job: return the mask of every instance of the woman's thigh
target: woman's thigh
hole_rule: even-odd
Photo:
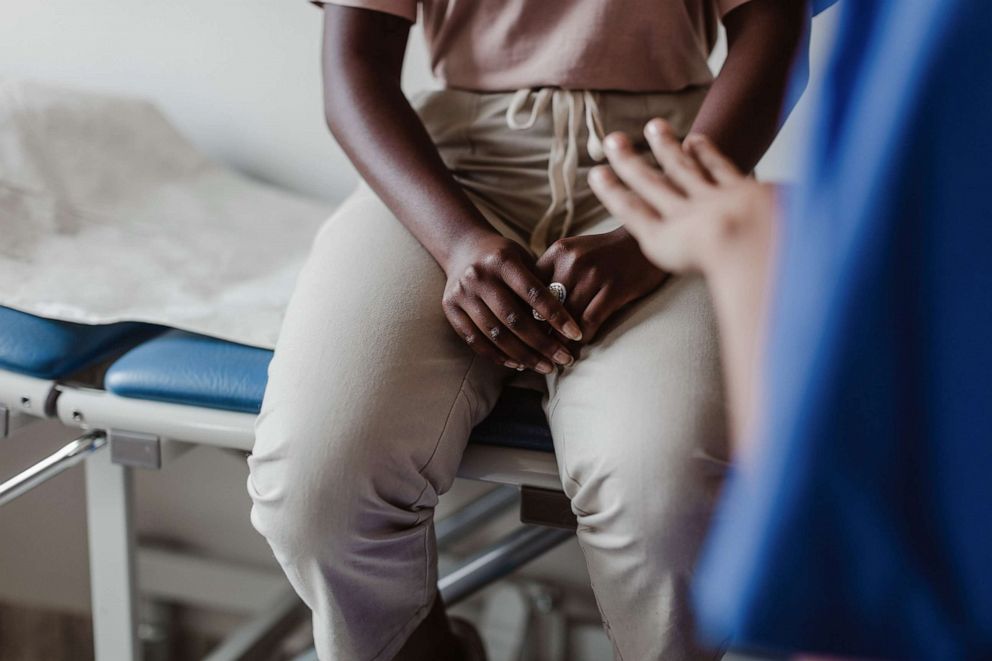
[[[571,367],[549,378],[549,415],[564,486],[578,512],[624,511],[633,514],[629,525],[645,525],[674,516],[694,518],[706,512],[715,497],[728,459],[727,431],[716,326],[705,283],[698,277],[677,277],[619,317]]]
[[[471,428],[488,413],[499,393],[500,369],[478,360],[449,327],[440,305],[445,279],[439,267],[372,191],[363,186],[322,226],[296,285],[269,370],[269,381],[256,430],[257,439],[252,462],[254,487],[261,492],[291,483],[312,492],[306,498],[383,499],[407,507],[432,506],[435,496],[450,486]]]

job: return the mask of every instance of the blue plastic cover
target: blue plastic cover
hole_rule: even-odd
[[[818,119],[814,122],[804,183],[787,205],[780,268],[767,353],[767,400],[758,456],[732,479],[700,569],[696,590],[701,627],[709,639],[747,648],[809,651],[870,658],[992,659],[992,217],[992,3],[987,0],[846,0],[841,6],[840,35]]]
[[[224,341],[180,331],[170,331],[133,349],[113,364],[107,372],[104,383],[107,390],[119,396],[240,412],[257,413],[260,409],[267,378],[267,368],[272,356],[271,351]],[[472,441],[483,444],[553,452],[553,445],[541,404],[542,393],[518,388],[507,388],[492,413],[473,433]]]
[[[66,376],[78,370],[95,363],[121,349],[128,343],[149,337],[161,330],[157,327],[145,324],[127,322],[108,325],[89,325],[46,319],[5,307],[0,307],[0,369],[44,379],[54,379]]]
[[[491,414],[473,430],[471,442],[480,444],[550,452],[554,452],[552,437],[542,406],[543,393],[530,389],[515,387],[505,388]]]
[[[272,356],[272,351],[211,338],[182,331],[172,330],[131,350],[115,362],[108,370],[105,377],[105,389],[119,396],[243,412],[255,413],[259,411],[267,379],[267,368]]]

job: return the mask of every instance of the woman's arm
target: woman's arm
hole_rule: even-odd
[[[723,20],[726,29],[728,45],[727,57],[702,106],[690,132],[707,135],[743,172],[750,172],[766,151],[776,134],[794,59],[805,29],[807,0],[751,0],[727,13]]]
[[[692,132],[707,135],[744,171],[750,171],[762,156],[775,136],[793,59],[805,25],[805,0],[752,0],[726,14],[724,20],[728,35],[728,55],[723,67],[707,95],[692,128]],[[553,244],[537,264],[548,278],[564,283],[570,291],[568,307],[580,321],[587,340],[594,339],[599,328],[623,307],[654,291],[664,280],[664,273],[647,260],[624,226],[607,234],[567,238]]]
[[[451,176],[424,126],[400,88],[400,78],[410,25],[404,18],[380,12],[328,4],[325,8],[323,59],[325,117],[331,131],[351,161],[366,181],[443,268],[450,262],[460,243],[490,237],[494,231]]]
[[[548,335],[530,314],[534,307],[563,335],[577,339],[581,336],[573,320],[534,272],[532,258],[523,248],[495,232],[448,171],[422,122],[401,90],[400,78],[410,23],[401,17],[364,9],[326,5],[323,49],[325,116],[331,131],[367,183],[434,258],[449,277],[442,304],[449,321],[461,337],[479,353],[511,367],[524,366],[548,374],[554,365],[571,362],[572,356],[556,338]]]

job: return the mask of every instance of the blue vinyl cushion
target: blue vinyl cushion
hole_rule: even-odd
[[[258,413],[267,379],[267,368],[272,356],[271,351],[216,339],[181,331],[172,330],[129,351],[110,367],[105,376],[105,389],[119,396],[250,413]]]
[[[506,387],[503,392],[492,413],[476,427],[471,438],[471,442],[481,444],[551,452],[554,451],[551,435],[541,403],[543,393],[534,390],[515,387]]]
[[[47,319],[4,307],[0,307],[0,369],[39,378],[52,379],[62,377],[89,365],[93,364],[119,350],[125,342],[132,342],[149,337],[158,332],[160,328],[147,324],[127,322],[105,325],[90,325]]]
[[[112,393],[125,397],[252,413],[259,411],[267,378],[267,368],[272,355],[270,351],[215,339],[180,331],[170,331],[131,350],[111,366],[105,377],[105,386]],[[507,388],[492,414],[476,428],[472,441],[481,444],[547,451],[553,451],[550,434],[541,405],[541,393],[517,388]]]

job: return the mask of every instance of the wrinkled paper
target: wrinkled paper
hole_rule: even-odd
[[[210,160],[196,149],[149,102],[26,82],[0,80],[0,304],[44,317],[91,324],[131,321],[150,322],[255,346],[273,348],[294,281],[318,228],[331,211],[331,206],[252,180]]]

